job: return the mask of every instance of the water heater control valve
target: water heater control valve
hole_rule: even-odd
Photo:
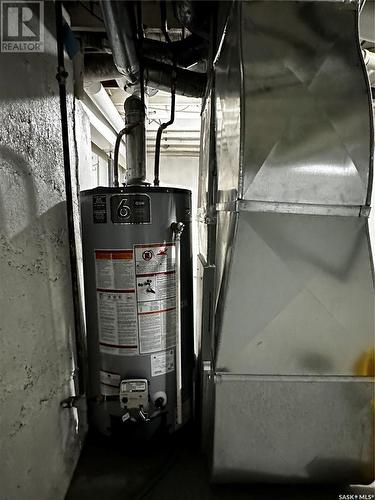
[[[119,394],[121,408],[128,410],[142,410],[144,413],[148,411],[149,405],[149,387],[147,379],[125,379],[121,381],[120,388],[120,396]]]

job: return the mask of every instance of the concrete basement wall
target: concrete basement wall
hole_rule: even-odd
[[[73,369],[72,355],[74,327],[69,262],[58,85],[55,77],[57,64],[56,57],[54,6],[52,2],[45,2],[45,52],[40,54],[0,54],[0,338],[0,500],[60,500],[64,497],[80,451],[76,410],[61,409],[59,402],[73,393],[72,373]],[[89,127],[77,102],[76,117],[78,159],[90,165],[90,148]],[[72,170],[77,167],[77,156],[73,154]],[[73,184],[77,178],[73,171]],[[72,96],[68,105],[72,108]]]

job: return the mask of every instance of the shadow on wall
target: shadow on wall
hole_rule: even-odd
[[[68,475],[74,466],[77,447],[77,410],[60,409],[61,400],[71,395],[73,388],[72,375],[74,367],[73,351],[74,328],[67,235],[66,204],[60,189],[54,190],[22,156],[7,146],[0,146],[0,273],[2,284],[0,291],[0,368],[0,401],[4,404],[0,422],[1,450],[0,466],[4,475],[20,468],[30,476],[30,481],[37,482],[40,473],[38,465],[30,461],[30,457],[36,457],[53,442],[56,450],[51,458],[51,467],[60,470],[59,462],[63,460],[63,467]],[[18,447],[23,441],[27,442],[28,453],[21,457]],[[17,482],[20,488],[26,487],[27,481],[21,476]],[[15,484],[4,484],[6,499],[7,487],[13,489]],[[17,490],[18,498],[23,498],[21,491]]]
[[[45,27],[45,51],[41,53],[0,53],[0,64],[3,71],[0,81],[0,274],[1,280],[0,299],[0,466],[1,500],[24,500],[44,498],[63,499],[79,453],[79,444],[75,410],[61,409],[60,402],[72,394],[73,346],[74,322],[71,291],[68,245],[58,83],[56,79],[57,68],[54,2],[43,2]],[[72,94],[72,64],[67,60],[69,100]],[[72,112],[69,104],[69,120],[72,128]],[[77,130],[82,127],[78,119]]]
[[[20,155],[15,152],[10,148],[6,146],[0,146],[0,158],[8,164],[8,171],[3,165],[3,175],[7,176],[16,175],[21,179],[24,186],[22,193],[22,202],[24,205],[24,216],[28,218],[28,223],[32,223],[32,219],[36,217],[37,209],[31,168],[27,161]],[[12,232],[12,221],[6,219],[7,208],[4,202],[7,193],[1,193],[0,201],[0,228],[3,233]],[[1,192],[3,184],[0,187]]]

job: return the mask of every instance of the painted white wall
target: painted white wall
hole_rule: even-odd
[[[161,155],[160,160],[160,186],[167,186],[184,188],[192,190],[192,211],[193,225],[192,229],[193,237],[193,253],[197,255],[197,203],[199,171],[199,158],[195,157],[183,156]],[[148,155],[147,160],[147,181],[152,183],[154,178],[154,155]],[[196,267],[194,264],[194,272]]]
[[[109,187],[108,170],[108,150],[104,152],[102,151],[98,153],[98,148],[93,144],[91,144],[92,149],[91,156],[87,161],[80,163],[79,174],[80,191],[91,189],[100,186],[105,187]],[[125,169],[119,164],[119,180],[125,179]],[[113,152],[111,152],[112,156],[113,158]]]
[[[90,160],[87,164],[83,165],[80,171],[80,189],[85,190],[94,188],[98,186],[108,186],[108,168],[107,161],[100,155],[93,151],[92,151]]]
[[[77,433],[76,410],[61,409],[60,402],[72,394],[73,314],[69,262],[58,86],[55,78],[57,62],[54,35],[54,6],[52,2],[45,2],[45,54],[0,54],[1,77],[0,82],[0,488],[0,500],[63,500],[79,454],[80,442]],[[80,146],[87,143],[89,128],[78,106],[76,118],[80,159],[87,162],[87,155]]]
[[[87,163],[81,163],[79,170],[79,180],[80,190],[92,189],[98,185],[98,169],[99,163],[98,156],[92,152],[89,157]]]

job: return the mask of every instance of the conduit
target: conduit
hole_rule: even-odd
[[[77,377],[75,381],[77,395],[83,395],[85,392],[85,377],[84,373],[85,369],[86,350],[84,333],[82,328],[81,313],[81,308],[79,296],[79,283],[77,261],[74,218],[73,211],[73,205],[69,141],[68,116],[66,98],[66,80],[68,76],[64,63],[64,30],[62,8],[62,2],[57,0],[55,4],[56,22],[57,52],[58,64],[56,76],[59,86],[62,138],[64,169],[65,181],[66,201],[67,221],[69,245],[70,271],[71,277],[72,295],[74,318],[75,335],[77,370]]]

